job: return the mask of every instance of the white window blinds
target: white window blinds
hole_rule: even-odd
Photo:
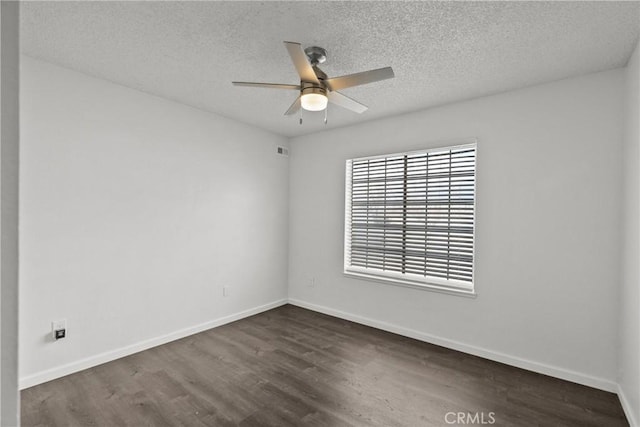
[[[346,167],[346,183],[345,272],[365,276],[416,285],[473,292],[475,186],[476,144],[348,160]]]

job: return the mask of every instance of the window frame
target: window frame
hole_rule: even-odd
[[[452,142],[445,142],[425,149],[353,158],[345,160],[345,198],[344,213],[345,217],[344,230],[343,274],[347,277],[372,281],[388,284],[470,297],[476,297],[475,269],[476,265],[476,228],[477,206],[477,178],[478,154],[477,139],[471,138]],[[462,281],[453,279],[444,279],[432,276],[423,276],[415,274],[386,271],[357,266],[349,266],[351,231],[351,201],[352,195],[350,162],[368,160],[384,159],[392,157],[424,154],[433,152],[454,150],[474,147],[475,152],[473,195],[473,217],[471,282]]]

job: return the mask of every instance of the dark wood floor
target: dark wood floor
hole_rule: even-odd
[[[288,305],[22,391],[22,426],[343,426],[445,426],[462,412],[467,425],[489,424],[507,426],[628,426],[617,397],[613,394],[533,373]]]

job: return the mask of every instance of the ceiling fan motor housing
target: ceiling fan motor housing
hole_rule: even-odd
[[[301,95],[312,94],[312,93],[319,94],[326,96],[327,96],[327,89],[321,84],[316,83],[312,82],[301,82]]]

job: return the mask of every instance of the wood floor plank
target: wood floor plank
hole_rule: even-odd
[[[22,425],[28,427],[61,426],[239,426],[398,427],[443,426],[458,413],[480,416],[498,426],[584,426],[612,427],[628,425],[617,397],[613,394],[505,365],[288,305],[21,391]]]

